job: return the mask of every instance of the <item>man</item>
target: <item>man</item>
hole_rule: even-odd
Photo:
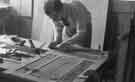
[[[44,8],[44,10],[47,15],[52,19],[55,25],[57,33],[56,41],[52,42],[49,46],[51,48],[55,48],[57,47],[66,49],[70,49],[72,46],[77,45],[81,47],[90,48],[91,44],[92,29],[91,20],[91,16],[89,12],[81,2],[77,1],[75,1],[71,3],[64,3],[59,0],[49,0],[45,3]]]

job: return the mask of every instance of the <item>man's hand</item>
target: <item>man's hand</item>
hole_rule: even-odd
[[[38,54],[47,52],[48,50],[38,48],[34,48],[34,53]]]
[[[74,46],[69,43],[64,42],[66,43],[62,43],[58,45],[57,44],[57,48],[64,51],[72,51],[72,47]]]
[[[55,41],[53,42],[52,42],[47,46],[52,49],[58,48],[56,46],[61,42]]]

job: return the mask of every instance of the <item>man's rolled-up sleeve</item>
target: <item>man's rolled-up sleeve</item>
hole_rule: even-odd
[[[72,37],[65,41],[66,43],[75,44],[81,44],[85,38],[85,37],[87,33],[87,26],[85,25],[88,25],[83,22],[85,21],[78,21],[77,24],[77,30],[76,34],[72,36]]]

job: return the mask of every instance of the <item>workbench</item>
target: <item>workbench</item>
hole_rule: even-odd
[[[10,48],[14,50],[14,48],[16,49],[18,48],[18,51],[22,51],[25,55],[29,55],[31,57],[21,57],[21,59],[20,60],[16,60],[8,58],[4,58],[0,57],[4,60],[0,63],[0,68],[4,69],[0,72],[0,79],[3,78],[5,78],[11,80],[6,82],[12,82],[13,79],[13,82],[83,82],[88,78],[88,74],[85,73],[90,70],[95,71],[106,61],[108,57],[108,53],[106,52],[104,52],[96,54],[88,52],[80,52],[82,51],[74,52],[64,52],[57,50],[53,50],[46,47],[42,48],[46,51],[44,53],[38,54],[32,52],[33,50],[33,48],[31,48],[31,44],[30,44],[28,39],[24,39],[25,41],[24,46],[20,46],[18,47],[18,45],[14,44],[10,41],[10,37],[9,36],[7,40],[4,40],[0,39],[1,46],[0,44],[1,49],[0,52],[4,51],[5,49],[10,49]],[[42,42],[41,42],[33,40],[33,44],[37,47],[39,47],[44,43]],[[11,43],[13,44],[11,45],[10,45]],[[7,47],[8,45],[8,48]]]

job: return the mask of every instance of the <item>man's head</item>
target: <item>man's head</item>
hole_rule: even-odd
[[[59,0],[47,0],[49,1],[45,2],[44,9],[45,13],[50,17],[55,20],[56,19],[57,20],[59,16],[60,12],[61,13],[63,6],[62,2]]]

